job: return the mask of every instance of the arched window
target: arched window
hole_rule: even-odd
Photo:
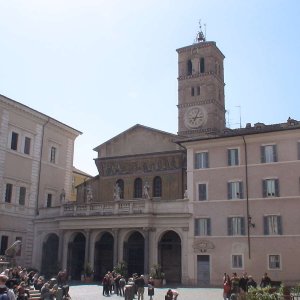
[[[188,60],[187,65],[187,73],[188,77],[190,75],[192,75],[192,61],[190,60]]]
[[[154,178],[153,183],[153,197],[161,197],[162,195],[162,182],[161,177],[158,176]]]
[[[134,198],[142,198],[142,179],[140,178],[136,178],[134,182]]]
[[[124,199],[124,181],[121,179],[119,179],[115,182],[118,184],[120,191],[120,199]]]
[[[200,73],[204,73],[205,71],[205,61],[203,57],[200,59]]]

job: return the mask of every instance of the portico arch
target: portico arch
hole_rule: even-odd
[[[59,267],[58,262],[58,257],[59,237],[54,233],[50,233],[46,238],[43,244],[42,249],[42,256],[41,273],[44,274],[46,278],[49,278],[57,275]]]
[[[68,247],[68,270],[70,275],[73,280],[80,280],[81,274],[84,268],[85,254],[85,249],[86,239],[83,233],[78,232],[74,234],[73,239],[69,242]]]
[[[97,280],[101,280],[103,277],[107,272],[108,271],[112,271],[114,266],[113,266],[114,244],[114,239],[111,233],[107,232],[106,232],[102,234],[102,236],[96,241],[95,246],[94,267],[95,275],[94,273],[94,278]]]
[[[133,273],[142,274],[144,273],[144,265],[145,241],[144,237],[140,232],[136,231],[135,231],[129,235],[127,241],[124,242],[124,261],[127,261],[128,276],[132,276]]]
[[[163,234],[158,244],[158,261],[161,266],[164,273],[165,273],[165,277],[167,282],[176,283],[181,283],[181,239],[179,235],[175,231],[169,230]]]

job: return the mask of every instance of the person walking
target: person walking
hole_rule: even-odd
[[[137,290],[138,300],[143,300],[144,298],[144,290],[145,282],[144,277],[143,275],[139,275],[141,276],[135,281],[136,287],[137,285]]]
[[[225,273],[223,279],[223,298],[224,300],[228,300],[230,299],[231,285],[231,280],[229,275]]]
[[[150,300],[153,300],[154,292],[154,281],[152,277],[150,277],[148,281],[148,296],[150,296]]]

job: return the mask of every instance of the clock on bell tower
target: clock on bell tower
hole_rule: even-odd
[[[189,46],[177,49],[178,55],[178,134],[182,136],[198,136],[217,135],[221,134],[225,127],[224,73],[223,66],[224,56],[217,46],[215,42],[207,42],[200,26],[200,30],[197,35],[195,43]]]

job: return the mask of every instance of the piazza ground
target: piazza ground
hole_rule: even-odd
[[[179,292],[178,300],[215,300],[222,299],[222,289],[218,288],[189,288],[179,287],[175,289]],[[124,299],[124,297],[121,297],[114,294],[110,296],[102,296],[102,286],[93,284],[94,285],[74,285],[70,286],[70,294],[73,300],[77,300],[96,299],[101,300],[106,299]],[[168,288],[169,287],[163,288],[155,288],[155,294],[152,300],[164,300],[164,297]],[[144,300],[148,300],[150,298],[147,294],[147,288],[145,288]]]

